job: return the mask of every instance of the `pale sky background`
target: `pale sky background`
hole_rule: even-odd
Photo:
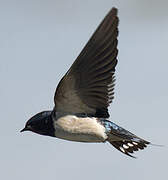
[[[88,180],[92,179],[101,180],[111,180],[132,179],[141,180],[150,179],[154,180],[163,179],[167,179],[168,157],[168,0],[104,0],[28,0],[0,0],[0,108],[1,112],[0,137],[1,141],[0,150],[0,179],[7,180],[43,180],[58,179],[65,180],[69,179]],[[33,115],[43,110],[52,109],[54,92],[59,81],[71,65],[98,25],[107,13],[114,6],[118,8],[120,21],[119,30],[119,61],[116,71],[116,77],[115,100],[109,109],[111,116],[111,120],[141,137],[155,144],[162,144],[166,147],[159,147],[151,146],[143,151],[136,153],[137,159],[133,159],[124,155],[115,149],[109,144],[90,144],[71,142],[49,137],[37,135],[30,132],[21,133],[19,132],[24,126],[26,121]]]

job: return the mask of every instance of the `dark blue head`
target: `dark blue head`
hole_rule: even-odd
[[[21,130],[21,132],[26,131],[31,131],[42,135],[53,136],[54,136],[54,128],[52,118],[52,111],[45,111],[41,112],[37,114],[28,120],[26,124],[24,129]]]

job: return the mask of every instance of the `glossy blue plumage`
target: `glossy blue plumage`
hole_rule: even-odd
[[[141,139],[132,133],[123,128],[112,122],[104,119],[100,119],[101,124],[105,127],[106,131],[106,134],[107,132],[108,136],[111,136],[112,135],[122,139],[123,140],[129,140],[137,142],[137,143],[141,141],[143,139]]]

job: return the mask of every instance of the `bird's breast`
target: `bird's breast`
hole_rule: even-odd
[[[59,138],[68,140],[72,141],[87,142],[104,142],[107,138],[107,136],[105,132],[105,127],[99,122],[97,118],[91,117],[79,117],[72,115],[66,115],[54,121],[55,132],[55,136]]]

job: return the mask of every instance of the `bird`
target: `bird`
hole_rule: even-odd
[[[115,71],[118,60],[118,51],[117,47],[119,30],[118,31],[119,20],[117,8],[113,7],[108,13],[102,21],[85,46],[70,68],[60,81],[56,89],[54,97],[54,106],[53,110],[49,110],[38,113],[32,117],[27,121],[25,127],[20,131],[30,131],[42,135],[49,136],[71,141],[90,143],[103,143],[107,142],[124,154],[133,157],[134,152],[145,148],[151,143],[139,137],[109,120],[110,116],[108,109],[114,98],[115,75]]]

